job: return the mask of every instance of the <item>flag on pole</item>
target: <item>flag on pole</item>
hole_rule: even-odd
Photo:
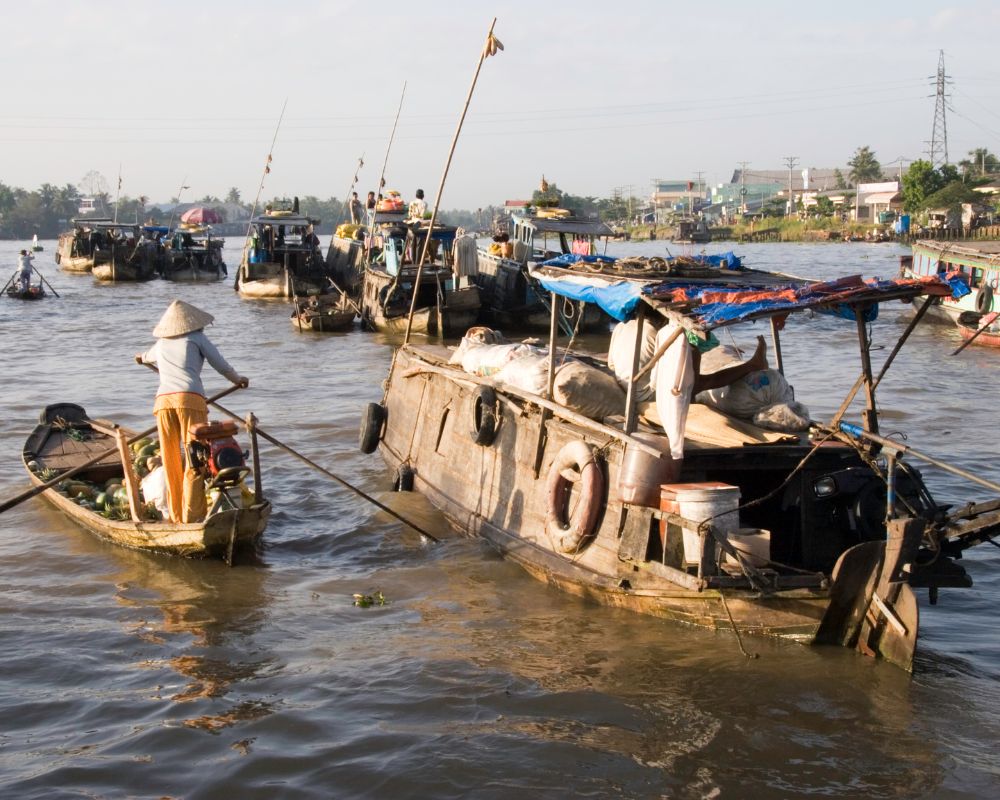
[[[490,33],[486,41],[483,52],[483,59],[496,55],[498,51],[505,50],[502,42],[491,33]]]

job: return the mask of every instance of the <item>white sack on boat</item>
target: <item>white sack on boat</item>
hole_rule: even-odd
[[[141,492],[144,503],[152,503],[165,519],[169,519],[169,507],[167,503],[167,496],[166,476],[164,468],[160,465],[151,470],[141,481]]]
[[[780,371],[769,369],[753,372],[729,385],[698,393],[695,401],[705,404],[742,419],[752,419],[755,414],[772,405],[790,403],[794,401],[794,391]]]
[[[533,346],[524,344],[507,344],[505,345],[484,345],[468,348],[462,358],[461,365],[463,370],[468,373],[483,377],[493,375],[503,368],[507,363],[519,358],[544,352]]]
[[[536,394],[543,395],[547,389],[548,361],[548,355],[528,354],[509,362],[493,375],[494,379],[498,382]]]
[[[553,388],[553,399],[562,405],[591,419],[601,420],[605,417],[622,413],[625,403],[625,394],[611,375],[599,369],[579,361],[570,361],[558,369],[555,376]]]
[[[613,330],[608,353],[608,366],[614,372],[620,386],[626,392],[631,376],[631,371],[635,342],[638,329],[638,321],[633,319],[627,322],[618,323]],[[644,320],[639,366],[639,370],[649,363],[656,349],[657,333],[656,329],[648,320]],[[656,367],[649,374],[639,381],[636,388],[636,397],[639,402],[651,400],[655,391],[655,381]]]
[[[790,432],[807,430],[810,424],[809,411],[803,404],[793,400],[787,403],[780,403],[769,406],[757,412],[753,417],[754,425],[770,430]]]
[[[669,347],[656,366],[656,409],[670,444],[672,458],[679,460],[683,458],[684,450],[684,435],[695,377],[690,344],[684,336],[679,336]],[[673,325],[666,325],[658,332],[655,343],[657,348],[667,340],[674,330]]]

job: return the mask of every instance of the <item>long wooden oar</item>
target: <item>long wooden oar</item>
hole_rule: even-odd
[[[435,536],[420,526],[404,517],[400,514],[334,473],[324,468],[304,455],[269,434],[258,426],[255,429],[257,434],[278,448],[298,459],[321,474],[338,483],[421,535],[434,542],[440,542],[439,538]],[[230,410],[213,401],[209,401],[209,404],[233,419],[242,423],[244,419]]]
[[[59,297],[58,293],[47,280],[41,272],[36,268],[32,266],[32,270],[39,276],[41,282],[45,284],[52,292],[54,296]]]
[[[118,449],[116,445],[84,463],[62,473],[48,482],[34,487],[0,504],[0,513],[5,511],[38,494],[110,456],[118,454]],[[216,401],[241,388],[241,385],[234,385],[206,400],[212,405]],[[129,444],[157,432],[158,427],[154,426],[134,436],[127,440]]]
[[[0,294],[6,295],[6,291],[11,285],[15,279],[19,277],[19,271],[15,271],[7,282],[4,286],[2,290],[0,290]]]
[[[306,456],[280,441],[256,425],[255,430],[258,435],[285,452],[293,456],[325,476],[333,480],[369,502],[378,508],[430,540],[437,543],[440,539],[392,509],[339,476],[316,463]],[[207,399],[208,404],[214,407],[237,422],[245,424],[245,419],[216,402],[222,395]],[[156,367],[150,364],[143,364],[156,372]]]

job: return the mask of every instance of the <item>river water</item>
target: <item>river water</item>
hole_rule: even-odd
[[[393,495],[381,459],[357,452],[357,427],[362,404],[378,399],[393,349],[391,340],[359,331],[315,336],[294,331],[285,305],[241,300],[226,283],[190,287],[163,282],[110,286],[55,269],[54,241],[35,262],[61,296],[35,304],[0,299],[0,398],[0,496],[7,498],[27,487],[19,450],[45,404],[69,400],[136,428],[150,427],[155,377],[132,362],[170,299],[185,298],[216,315],[209,335],[252,386],[227,402],[237,412],[255,411],[263,428],[442,536],[432,545],[353,495],[264,444],[263,481],[275,509],[259,556],[235,566],[152,556],[101,543],[36,498],[0,516],[0,796],[16,798],[388,798],[620,797],[624,798],[805,797],[979,798],[1000,795],[1000,638],[997,634],[1000,553],[985,545],[966,559],[975,588],[943,591],[935,608],[921,591],[922,635],[913,676],[845,650],[755,639],[745,642],[760,658],[745,660],[732,634],[692,629],[585,603],[535,581],[480,542],[459,536],[417,495]],[[1000,481],[992,416],[1000,372],[1000,352],[974,346],[952,359],[959,336],[948,327],[921,325],[882,384],[883,431],[908,430],[912,446]],[[798,315],[784,337],[786,372],[814,416],[828,419],[859,371],[853,324]],[[815,277],[894,275],[901,250],[885,244],[740,245],[747,264]],[[929,484],[942,500],[981,499],[989,493],[928,469]],[[874,326],[875,344],[890,347],[910,312],[899,304],[885,308]],[[614,245],[611,252],[664,253],[662,242]],[[385,606],[355,608],[352,594],[381,591]],[[10,275],[20,243],[2,242],[0,261]],[[205,382],[211,393],[226,383],[208,369]],[[238,241],[225,250],[230,268],[238,262]]]

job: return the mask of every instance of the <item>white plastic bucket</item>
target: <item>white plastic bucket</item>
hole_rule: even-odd
[[[739,529],[738,509],[740,498],[740,492],[738,487],[716,482],[669,484],[661,486],[661,508],[671,511],[691,522],[691,527],[683,526],[682,533],[685,563],[694,564],[700,563],[702,550],[701,537],[698,532],[699,523],[710,519],[710,524],[720,531],[726,533]]]
[[[769,530],[752,528],[743,528],[731,531],[727,535],[728,542],[748,561],[750,565],[758,568],[767,566],[770,560],[771,533]],[[727,564],[738,565],[736,559],[727,553],[725,559]]]

